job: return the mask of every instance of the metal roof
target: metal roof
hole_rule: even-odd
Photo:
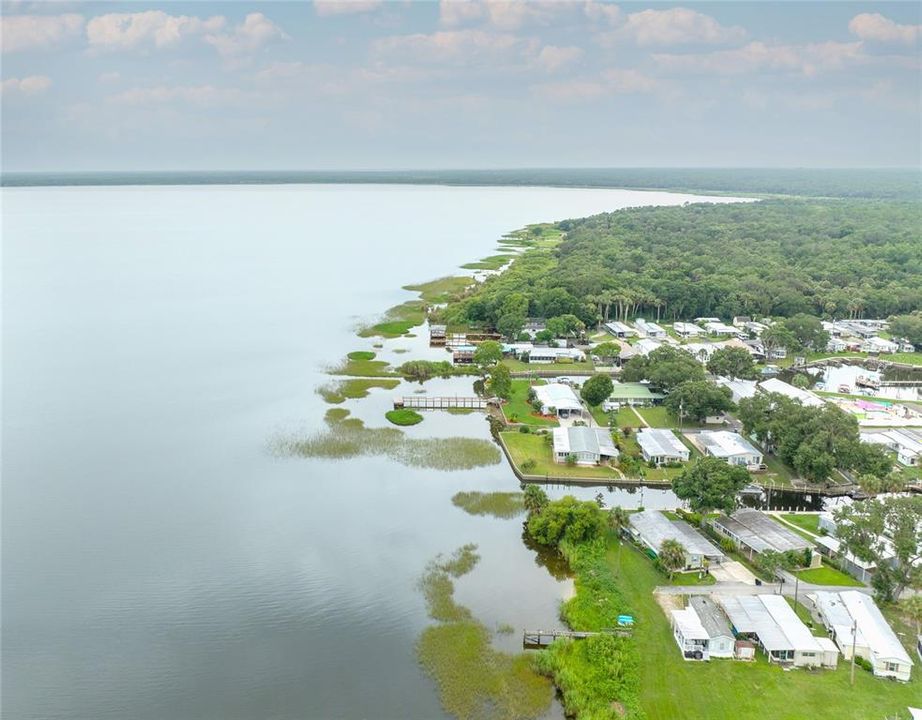
[[[671,613],[675,624],[679,629],[683,637],[687,639],[702,640],[709,640],[710,637],[708,632],[701,622],[697,614],[693,608],[689,607],[683,609],[673,609]]]
[[[711,639],[723,636],[733,638],[732,630],[723,613],[713,600],[704,596],[692,596],[689,601],[691,607],[696,613],[702,625],[705,629]]]
[[[643,428],[636,435],[637,442],[648,457],[663,456],[688,458],[689,450],[670,429]]]
[[[812,544],[793,531],[783,526],[764,513],[754,509],[745,508],[736,511],[729,518],[722,516],[714,520],[714,524],[720,525],[737,537],[748,546],[757,551],[773,550],[777,552],[800,551],[811,548]]]
[[[560,453],[574,453],[585,452],[608,457],[616,457],[620,454],[615,447],[609,430],[604,428],[580,427],[557,428],[553,429],[553,442],[555,454]]]
[[[755,634],[764,648],[769,652],[790,651],[823,652],[823,647],[799,618],[783,596],[775,595],[733,596],[717,594],[717,600],[738,632]]]
[[[687,553],[712,558],[724,558],[723,553],[717,548],[683,521],[671,521],[660,512],[656,510],[647,510],[630,515],[630,524],[646,543],[654,549],[659,549],[663,541],[669,539],[678,540],[685,548]]]
[[[761,451],[756,448],[739,434],[726,431],[701,431],[698,435],[698,439],[708,452],[715,457],[725,458],[743,455],[762,455]]]
[[[538,399],[544,406],[567,410],[582,410],[583,408],[581,403],[571,387],[561,383],[553,383],[544,385],[537,385],[533,387],[535,394]]]
[[[811,392],[796,387],[777,378],[771,378],[771,379],[760,382],[759,386],[764,392],[771,393],[778,393],[799,401],[806,406],[820,407],[826,403],[823,399]]]
[[[894,661],[904,664],[913,665],[912,661],[872,598],[864,593],[856,591],[842,591],[839,595],[849,614],[856,623],[867,643],[873,656],[877,659],[883,661]]]

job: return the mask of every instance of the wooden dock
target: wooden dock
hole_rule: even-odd
[[[523,648],[530,649],[535,649],[546,648],[559,638],[566,638],[578,640],[597,635],[606,634],[616,635],[624,637],[629,637],[631,633],[629,629],[606,629],[600,632],[591,632],[560,630],[525,630],[523,633]]]
[[[452,408],[479,410],[485,410],[492,404],[498,402],[494,399],[490,399],[473,396],[440,396],[414,395],[394,399],[394,409],[406,408],[420,410],[454,409]]]

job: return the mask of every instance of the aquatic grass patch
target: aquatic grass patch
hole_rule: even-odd
[[[520,492],[495,492],[487,493],[475,491],[463,491],[455,494],[452,498],[452,503],[471,515],[483,516],[487,515],[504,519],[513,518],[520,515],[524,512],[524,495]]]
[[[400,384],[400,380],[392,379],[353,378],[331,383],[318,387],[316,391],[328,404],[340,404],[349,399],[359,399],[367,397],[372,389],[378,388],[392,390]]]
[[[479,559],[475,545],[464,545],[446,560],[439,556],[428,564],[419,582],[419,588],[424,595],[429,615],[440,623],[423,630],[416,648],[421,667],[436,683],[441,703],[446,712],[462,720],[506,720],[535,718],[544,714],[551,703],[551,685],[548,679],[532,669],[530,657],[523,654],[513,655],[497,651],[490,646],[490,634],[486,627],[475,619],[469,609],[455,603],[453,579],[471,571]]]
[[[393,307],[386,311],[380,321],[374,324],[360,328],[357,334],[361,337],[374,337],[395,338],[404,335],[409,336],[409,329],[422,324],[425,320],[425,303],[419,300],[412,300]]]
[[[465,264],[461,266],[463,269],[476,270],[497,270],[501,268],[509,262],[517,257],[517,254],[499,254],[483,258],[478,261]]]
[[[359,377],[391,377],[397,375],[387,362],[373,359],[375,353],[367,353],[371,358],[364,357],[356,358],[350,357],[359,353],[350,353],[345,360],[335,366],[328,368],[327,373],[333,375],[341,375]]]
[[[500,462],[501,456],[495,445],[486,440],[459,437],[439,438],[409,438],[398,428],[368,428],[357,418],[328,418],[326,431],[318,432],[306,437],[280,435],[272,440],[271,449],[276,455],[328,459],[332,460],[366,456],[384,456],[407,466],[436,470],[454,471],[494,465]]]
[[[385,416],[388,421],[395,425],[402,426],[411,426],[423,422],[423,416],[419,413],[411,409],[402,408],[386,412]]]
[[[450,276],[423,283],[404,286],[404,290],[418,292],[421,299],[431,304],[443,304],[457,299],[469,288],[477,282],[469,276]]]
[[[347,358],[350,360],[360,360],[367,361],[374,360],[376,356],[376,353],[371,351],[354,351],[347,354]]]

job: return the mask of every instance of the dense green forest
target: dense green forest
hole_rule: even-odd
[[[509,270],[484,282],[471,296],[443,311],[445,321],[485,323],[511,335],[526,317],[552,317],[571,313],[590,326],[602,318],[642,316],[672,320],[708,316],[789,316],[800,313],[831,317],[883,317],[922,309],[922,205],[910,201],[818,200],[768,200],[750,204],[702,205],[635,208],[557,224],[567,234],[559,246],[547,247],[537,241]]]
[[[477,186],[544,186],[654,189],[732,194],[789,195],[819,197],[852,197],[918,200],[922,191],[922,174],[912,169],[652,168],[525,168],[520,169],[470,170],[296,171],[156,171],[23,173],[3,173],[0,177],[2,185],[237,184],[384,183]]]

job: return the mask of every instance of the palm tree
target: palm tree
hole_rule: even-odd
[[[662,542],[658,558],[663,567],[668,571],[670,582],[675,572],[685,567],[686,559],[686,552],[685,548],[679,541],[672,539],[667,539]]]
[[[525,489],[523,498],[524,506],[529,515],[541,512],[547,505],[549,501],[548,497],[544,490],[536,485],[529,484]]]
[[[620,562],[621,550],[623,546],[622,532],[629,525],[629,514],[620,506],[613,506],[609,512],[607,519],[608,527],[615,533],[619,540],[617,558],[616,564],[618,572],[620,572]]]

